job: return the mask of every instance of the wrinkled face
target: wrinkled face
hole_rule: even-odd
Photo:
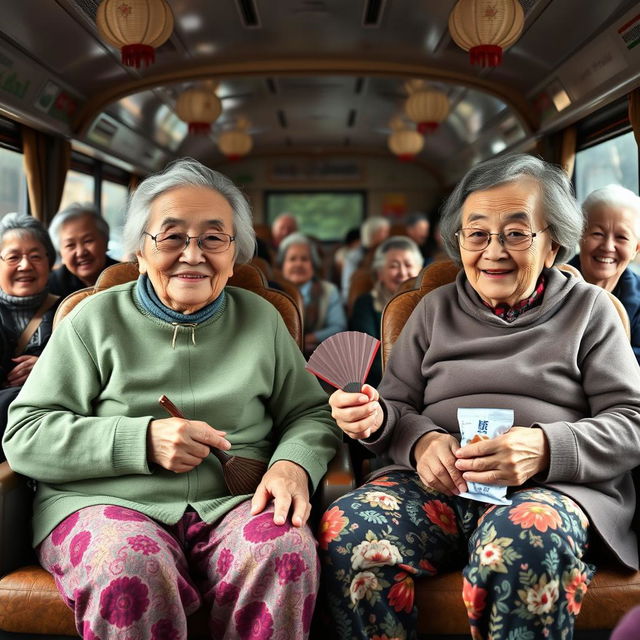
[[[95,284],[96,279],[104,268],[106,260],[107,240],[97,229],[93,216],[83,215],[63,224],[59,232],[59,249],[61,260],[68,269],[88,286]]]
[[[274,223],[272,229],[272,239],[275,246],[279,245],[285,237],[297,231],[297,221],[291,216],[284,216],[286,217],[278,218]]]
[[[140,272],[147,274],[160,300],[168,307],[176,311],[187,314],[194,313],[216,299],[222,291],[233,271],[235,257],[233,241],[225,251],[218,253],[205,253],[199,247],[196,238],[190,240],[188,247],[172,251],[159,251],[150,236],[145,236],[144,248],[137,253]],[[221,232],[234,236],[233,213],[230,203],[220,194],[209,188],[190,185],[173,189],[157,197],[152,203],[146,231],[154,236],[161,232],[185,233],[192,237],[207,233],[215,234]]]
[[[584,278],[589,282],[600,286],[611,291],[616,285],[620,276],[638,251],[639,247],[637,233],[638,220],[636,215],[630,208],[601,204],[593,208],[589,215],[586,228],[580,244],[580,258],[581,268]]]
[[[386,289],[393,293],[395,293],[400,285],[408,279],[416,277],[422,266],[422,262],[416,262],[416,257],[413,252],[402,249],[393,249],[385,253],[385,262],[382,268],[378,269],[378,279]]]
[[[303,244],[294,244],[289,247],[286,252],[282,267],[283,276],[292,283],[299,286],[309,281],[313,277],[314,271],[309,245]]]
[[[48,259],[45,248],[32,234],[15,231],[10,231],[4,235],[0,249],[0,288],[9,295],[20,297],[35,295],[43,291],[46,287],[50,271]],[[15,258],[20,258],[16,264],[10,264]]]
[[[407,235],[413,239],[418,245],[422,245],[426,241],[429,236],[430,226],[429,222],[426,220],[419,220],[413,225],[407,229]]]
[[[494,233],[538,232],[529,248],[522,250],[507,250],[499,241],[497,236],[491,236],[491,241],[486,249],[478,251],[469,251],[460,246],[461,258],[466,275],[470,283],[483,300],[494,306],[500,303],[505,303],[511,306],[532,294],[539,276],[543,268],[552,266],[559,247],[552,242],[549,230],[539,233],[547,225],[542,212],[542,198],[537,182],[530,178],[522,178],[515,181],[470,194],[465,201],[462,210],[462,228],[473,228]]]

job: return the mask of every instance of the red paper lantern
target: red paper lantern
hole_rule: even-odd
[[[426,88],[426,89],[416,91],[410,95],[405,105],[405,111],[407,115],[412,121],[416,123],[418,132],[422,134],[434,132],[442,121],[446,118],[449,112],[449,100],[446,94],[439,90]]]
[[[207,135],[210,131],[211,125],[220,115],[222,111],[222,107],[221,102],[210,85],[197,88],[189,89],[181,93],[178,98],[176,105],[176,112],[180,119],[188,124],[190,134]]]
[[[451,36],[458,46],[470,53],[470,64],[479,64],[483,66],[495,67],[501,63],[503,51],[513,45],[521,35],[524,24],[524,12],[518,0],[458,0],[449,17],[449,29]]]
[[[147,66],[155,61],[155,49],[165,43],[173,31],[174,20],[172,12],[166,0],[102,0],[97,10],[96,25],[101,38],[113,46],[121,50],[121,59],[123,64],[137,68]]]

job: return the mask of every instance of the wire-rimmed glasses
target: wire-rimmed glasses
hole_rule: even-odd
[[[11,252],[4,256],[0,255],[0,259],[8,265],[13,267],[19,265],[24,257],[29,263],[33,265],[41,264],[47,260],[46,256],[36,251],[36,252],[23,253]]]
[[[519,251],[528,249],[532,244],[534,238],[550,228],[548,224],[546,227],[536,232],[529,232],[517,229],[510,229],[506,231],[496,232],[490,232],[476,228],[462,228],[454,234],[463,248],[469,251],[480,251],[485,249],[490,245],[491,236],[497,236],[499,241],[506,249]]]
[[[143,235],[149,236],[153,241],[157,250],[164,252],[180,252],[186,249],[192,240],[196,240],[197,244],[201,251],[208,253],[220,253],[227,250],[236,237],[223,232],[208,232],[195,236],[190,236],[186,233],[169,231],[170,232],[163,232],[153,235],[147,232],[143,232]]]

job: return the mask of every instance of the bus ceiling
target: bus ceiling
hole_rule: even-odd
[[[217,145],[223,133],[243,123],[253,142],[252,154],[262,157],[301,154],[312,156],[351,154],[389,155],[388,140],[394,126],[416,127],[405,114],[405,103],[415,87],[443,92],[448,100],[448,115],[435,131],[427,134],[415,161],[445,184],[451,184],[473,163],[506,150],[533,150],[539,138],[568,126],[640,85],[640,3],[635,1],[521,0],[524,16],[523,35],[504,53],[501,65],[494,67],[471,66],[468,54],[453,41],[447,23],[456,0],[284,0],[168,1],[175,25],[167,42],[157,49],[153,65],[137,68],[122,64],[120,52],[101,38],[95,24],[99,0],[25,0],[4,3],[0,33],[0,110],[19,122],[73,139],[81,147],[124,161],[143,173],[159,169],[172,158],[189,155],[215,167],[227,161]],[[190,88],[208,86],[220,100],[221,112],[208,133],[194,135],[176,114],[176,101]]]

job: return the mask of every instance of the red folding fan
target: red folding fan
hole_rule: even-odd
[[[305,368],[321,379],[333,386],[348,392],[359,392],[368,374],[380,345],[380,341],[365,333],[353,331],[345,331],[333,335],[321,342],[311,355]]]

